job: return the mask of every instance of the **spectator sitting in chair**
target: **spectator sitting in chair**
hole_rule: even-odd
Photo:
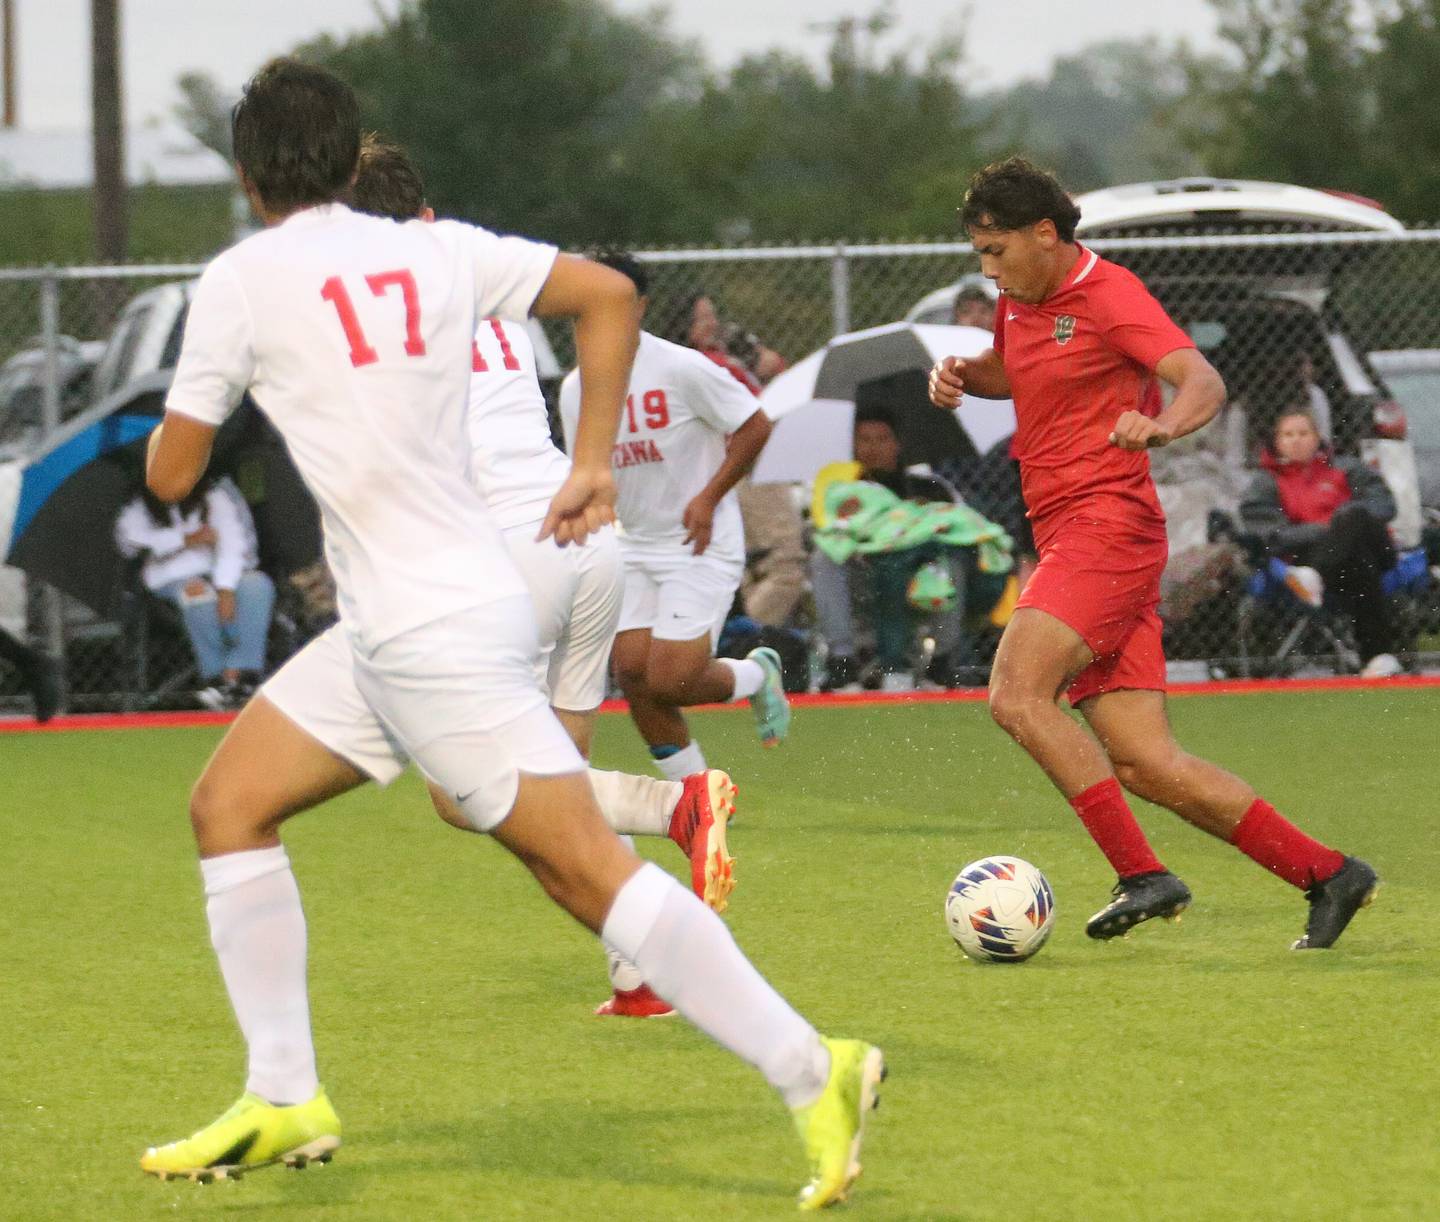
[[[811,557],[811,577],[818,624],[829,653],[823,688],[830,691],[858,690],[860,677],[851,579],[863,574],[869,588],[882,691],[905,691],[917,686],[909,661],[914,625],[909,593],[912,579],[927,563],[941,565],[955,591],[952,608],[940,612],[936,632],[936,654],[927,676],[937,686],[953,686],[965,642],[966,588],[991,575],[975,573],[974,548],[945,546],[930,541],[921,545],[866,553],[840,564],[818,545]],[[816,481],[812,520],[818,531],[829,526],[825,491],[838,481],[876,483],[904,501],[955,503],[959,498],[943,480],[901,467],[901,448],[894,416],[885,406],[857,408],[853,445],[854,462],[832,464],[821,471]],[[1005,582],[1002,576],[994,592],[997,597]]]
[[[234,485],[227,479],[203,482],[182,503],[165,505],[145,488],[119,512],[115,529],[117,546],[125,557],[143,557],[141,576],[148,591],[178,606],[205,686],[199,697],[210,708],[240,707],[262,679],[275,588],[269,577],[258,569],[256,536],[250,512]]]
[[[1389,608],[1381,578],[1397,559],[1385,524],[1396,515],[1396,502],[1382,478],[1357,459],[1335,460],[1323,442],[1309,410],[1287,410],[1276,422],[1272,445],[1262,452],[1261,471],[1255,474],[1240,506],[1241,523],[1279,562],[1276,569],[1292,592],[1307,605],[1318,608],[1326,600],[1353,619],[1357,644],[1365,663],[1362,673],[1369,677],[1389,677],[1400,672]]]

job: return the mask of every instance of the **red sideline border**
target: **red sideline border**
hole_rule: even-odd
[[[1390,690],[1440,687],[1440,675],[1406,675],[1383,679],[1368,679],[1350,676],[1302,679],[1234,680],[1174,684],[1168,688],[1169,696],[1180,697],[1355,690]],[[233,721],[235,713],[197,711],[187,712],[81,715],[59,717],[44,725],[21,719],[0,720],[0,735],[22,733],[58,733],[74,731],[219,726]],[[849,694],[796,694],[789,697],[793,707],[840,707],[981,702],[987,697],[984,689],[950,691],[885,693],[869,692]],[[625,701],[615,700],[602,705],[601,712],[613,713],[627,711]],[[729,707],[714,704],[710,709]]]

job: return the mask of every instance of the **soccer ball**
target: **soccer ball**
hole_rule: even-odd
[[[958,874],[945,899],[945,917],[950,933],[967,957],[980,962],[1020,962],[1034,955],[1047,942],[1054,925],[1054,895],[1049,883],[1036,867],[1020,859],[1007,856],[992,856],[969,864]]]

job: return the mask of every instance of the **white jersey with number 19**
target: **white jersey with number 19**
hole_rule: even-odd
[[[465,476],[470,465],[465,420],[477,321],[489,315],[523,321],[551,271],[555,248],[449,221],[396,223],[331,204],[304,210],[220,254],[200,277],[166,408],[218,426],[247,390],[280,433],[323,514],[327,553],[338,587],[342,621],[362,650],[465,608],[524,593],[525,586],[508,558],[491,514]]]
[[[682,518],[687,504],[706,486],[724,460],[728,437],[761,409],[755,396],[723,369],[701,353],[642,331],[612,462],[617,484],[617,514],[623,528],[626,555],[638,549],[689,555]],[[732,489],[716,509],[708,554],[714,559],[744,561],[744,539],[738,500]],[[581,401],[578,369],[566,376],[560,391],[560,412],[567,440],[573,442]]]

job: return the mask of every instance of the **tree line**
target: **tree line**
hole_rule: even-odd
[[[988,93],[966,91],[963,28],[920,48],[894,45],[888,12],[835,24],[822,65],[781,49],[749,56],[722,73],[654,14],[641,18],[616,13],[604,0],[488,0],[482,31],[470,0],[411,0],[373,31],[308,43],[297,52],[336,71],[357,88],[368,124],[406,145],[423,169],[436,211],[569,244],[604,242],[649,245],[934,237],[953,234],[959,194],[970,172],[997,156],[1021,150],[1054,167],[1073,191],[1149,178],[1204,173],[1291,182],[1370,195],[1412,223],[1440,219],[1440,183],[1430,171],[1440,152],[1440,109],[1427,105],[1429,82],[1440,75],[1440,0],[1211,0],[1220,20],[1220,46],[1202,55],[1183,40],[1108,42],[1058,60],[1047,78]],[[224,144],[224,100],[204,77],[186,77],[181,116],[203,140]]]

